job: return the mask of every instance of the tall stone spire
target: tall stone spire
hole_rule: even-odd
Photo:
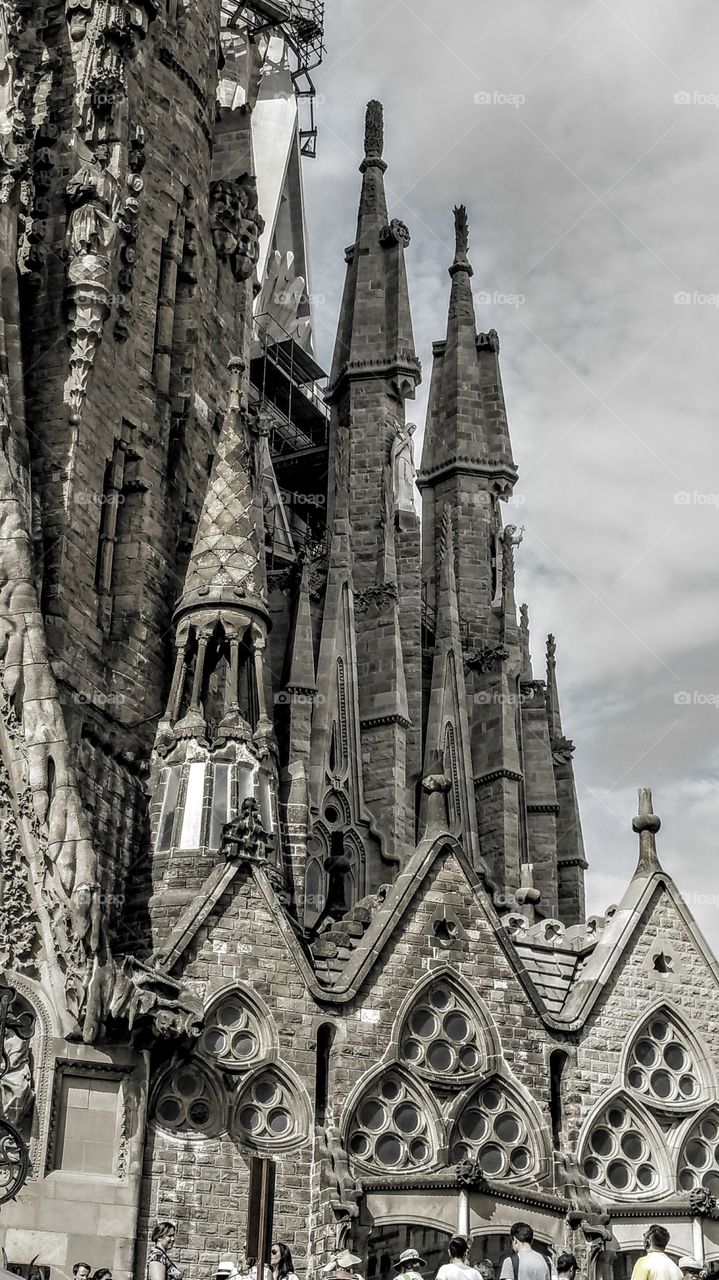
[[[547,719],[557,798],[559,808],[557,816],[557,860],[558,916],[569,926],[585,919],[585,893],[584,874],[587,868],[573,766],[574,744],[563,734],[556,671],[556,641],[552,634],[547,637],[546,654],[546,697]]]
[[[234,376],[231,400],[223,426],[190,557],[182,596],[176,608],[175,617],[177,621],[189,611],[213,611],[221,604],[235,609],[242,600],[244,607],[264,617],[268,615],[263,592],[264,559],[261,552],[255,508],[255,496],[248,465],[250,443],[241,409],[239,381],[243,368],[242,362],[236,361],[231,364]]]
[[[511,493],[517,474],[512,454],[498,362],[499,342],[495,331],[478,334],[471,284],[473,269],[468,259],[469,227],[466,207],[459,206],[454,209],[455,229],[455,254],[449,273],[452,281],[445,341],[433,344],[434,366],[420,479],[421,486],[436,482],[441,475],[457,470],[495,480],[502,497]]]
[[[384,184],[387,165],[383,158],[384,140],[383,107],[375,100],[368,103],[365,122],[364,157],[359,169],[363,176],[355,243],[347,251],[348,268],[330,379],[330,395],[336,395],[344,378],[375,376],[383,370],[401,380],[402,396],[411,395],[420,378],[420,367],[415,353],[404,256],[404,252],[410,241],[409,231],[402,221],[389,219]]]
[[[455,576],[455,540],[450,506],[446,504],[443,513],[441,540],[441,566],[435,638],[424,753],[422,809],[420,815],[420,834],[429,834],[433,815],[439,810],[436,797],[439,786],[448,798],[442,815],[446,828],[462,838],[473,865],[477,866],[480,853],[476,822],[466,690],[459,618],[457,607]]]
[[[454,209],[455,249],[449,272],[451,280],[446,339],[433,345],[434,361],[422,461],[417,483],[422,493],[422,575],[426,615],[440,623],[444,508],[449,505],[455,527],[461,531],[462,553],[456,563],[456,602],[465,661],[477,824],[480,847],[496,881],[511,890],[520,886],[522,864],[526,861],[526,826],[518,713],[520,676],[522,665],[514,591],[514,552],[522,533],[510,524],[503,531],[499,501],[510,496],[516,477],[509,438],[499,367],[497,334],[477,332],[471,281],[473,271],[468,257],[469,225],[465,206]]]
[[[413,426],[405,421],[405,401],[414,395],[421,371],[414,347],[404,255],[411,237],[403,222],[389,217],[384,186],[384,134],[382,106],[374,101],[367,104],[363,159],[360,165],[362,180],[355,242],[347,251],[347,272],[327,400],[331,407],[328,524],[332,530],[338,520],[347,523],[354,617],[358,619],[356,643],[363,788],[367,806],[389,860],[407,857],[415,842],[415,798],[421,770],[420,538],[415,502]],[[332,624],[326,602],[323,635]]]
[[[253,480],[258,473],[258,439],[240,391],[244,362],[232,360],[233,383],[179,603],[174,613],[176,662],[165,714],[157,728],[151,785],[156,797],[151,810],[154,893],[149,906],[154,933],[161,935],[200,888],[218,858],[225,824],[240,817],[260,831],[277,883],[281,875],[276,813],[277,790],[276,742],[267,710],[268,680],[263,659],[269,622],[265,591],[261,506]]]

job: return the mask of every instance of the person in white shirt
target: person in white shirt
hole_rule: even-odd
[[[645,1257],[639,1259],[633,1268],[631,1280],[682,1280],[682,1273],[678,1266],[667,1256],[665,1251],[670,1239],[670,1233],[661,1225],[653,1224],[646,1231],[644,1237],[644,1246],[647,1251]]]
[[[469,1258],[469,1243],[465,1237],[457,1235],[450,1240],[448,1248],[450,1262],[441,1265],[437,1273],[436,1280],[482,1280],[481,1271],[471,1266]]]
[[[513,1253],[505,1258],[500,1273],[500,1280],[552,1280],[552,1270],[549,1262],[543,1254],[533,1248],[534,1232],[529,1223],[519,1222],[511,1225],[510,1234]]]

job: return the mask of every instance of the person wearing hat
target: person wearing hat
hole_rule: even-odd
[[[707,1275],[707,1267],[695,1257],[686,1255],[680,1258],[677,1264],[685,1280],[696,1280]]]
[[[362,1259],[353,1254],[346,1249],[335,1254],[323,1269],[323,1275],[330,1280],[363,1280],[355,1268],[361,1265]]]
[[[397,1275],[397,1280],[422,1280],[421,1272],[426,1268],[427,1264],[415,1248],[409,1248],[402,1252],[399,1258],[394,1264],[394,1270]]]

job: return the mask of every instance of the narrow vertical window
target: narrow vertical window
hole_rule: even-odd
[[[216,763],[214,769],[213,790],[209,837],[208,842],[210,848],[214,850],[219,848],[223,825],[229,820],[229,797],[230,765],[226,763]]]
[[[559,1150],[561,1145],[562,1116],[562,1095],[561,1090],[563,1073],[568,1056],[565,1051],[557,1049],[550,1054],[549,1064],[550,1072],[550,1111],[553,1146],[555,1150]]]
[[[194,762],[189,767],[187,789],[182,826],[179,843],[179,848],[184,850],[199,848],[201,844],[205,776],[206,762]]]
[[[315,1106],[315,1124],[321,1126],[325,1124],[329,1089],[330,1063],[331,1052],[336,1033],[336,1027],[328,1023],[324,1023],[318,1028],[316,1046]]]
[[[171,846],[175,815],[177,807],[180,777],[180,766],[173,766],[166,771],[166,782],[156,847],[157,851],[167,851]]]

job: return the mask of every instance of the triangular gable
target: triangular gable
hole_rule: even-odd
[[[655,894],[664,892],[671,901],[697,950],[719,987],[719,966],[690,911],[671,878],[660,870],[648,875],[635,875],[616,911],[602,933],[562,1011],[562,1017],[552,1021],[552,1025],[569,1030],[579,1029],[586,1021],[592,1009],[604,992],[627,953],[638,930],[643,929],[643,918]]]

